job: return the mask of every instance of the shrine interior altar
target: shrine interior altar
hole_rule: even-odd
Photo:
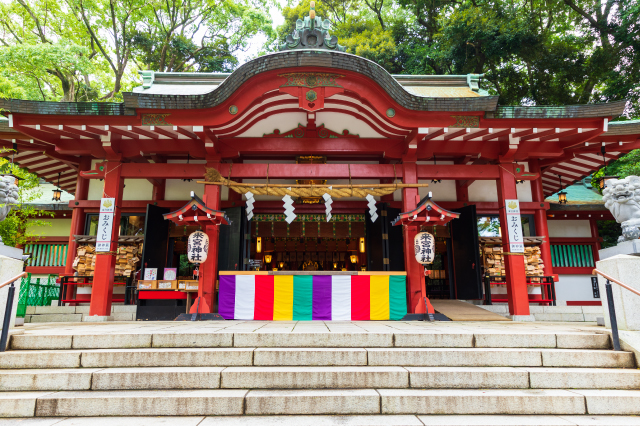
[[[406,272],[382,272],[266,271],[251,272],[237,271],[220,271],[219,296],[219,314],[227,320],[270,320],[293,321],[316,320],[401,320],[407,313],[406,290]]]

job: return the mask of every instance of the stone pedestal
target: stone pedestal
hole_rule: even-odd
[[[616,246],[600,250],[599,251],[599,258],[602,260],[610,258],[617,255],[640,255],[640,239],[635,239],[633,240],[625,241],[617,244]]]
[[[640,296],[639,296],[612,282],[613,299],[618,326],[619,330],[640,330]],[[639,291],[640,291],[640,257],[627,255],[617,255],[610,258],[596,262],[597,269],[606,274]],[[605,326],[611,328],[606,290],[605,285],[606,279],[598,275],[599,288],[604,312]]]
[[[1,255],[0,255],[0,283],[4,282],[15,276],[20,274],[23,270],[23,261]],[[8,285],[0,289],[0,330],[2,329],[7,302],[7,298],[10,285]],[[14,327],[15,323],[15,317],[19,296],[21,280],[14,282],[15,290],[10,327],[10,329]]]

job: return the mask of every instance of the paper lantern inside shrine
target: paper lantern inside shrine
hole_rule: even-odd
[[[429,264],[433,262],[435,254],[435,240],[432,234],[425,232],[421,232],[416,235],[414,239],[414,243],[415,257],[417,262],[421,264]]]
[[[187,249],[188,257],[189,262],[198,264],[206,261],[207,259],[209,244],[209,238],[204,232],[200,231],[195,231],[189,236],[188,241],[188,245]]]

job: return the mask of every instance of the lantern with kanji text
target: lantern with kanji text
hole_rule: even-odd
[[[414,241],[414,248],[416,261],[421,264],[429,264],[433,262],[435,254],[435,240],[432,234],[425,232],[420,232],[415,236]]]
[[[207,260],[208,251],[209,245],[209,238],[205,232],[199,231],[195,231],[189,236],[188,241],[187,253],[189,262],[198,264],[203,263]]]

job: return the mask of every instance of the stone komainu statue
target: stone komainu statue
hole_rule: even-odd
[[[603,199],[605,202],[605,206],[612,214],[616,220],[622,227],[622,235],[618,241],[620,242],[640,238],[640,177],[636,176],[629,176],[623,179],[611,179],[606,182],[606,186],[603,191]]]

